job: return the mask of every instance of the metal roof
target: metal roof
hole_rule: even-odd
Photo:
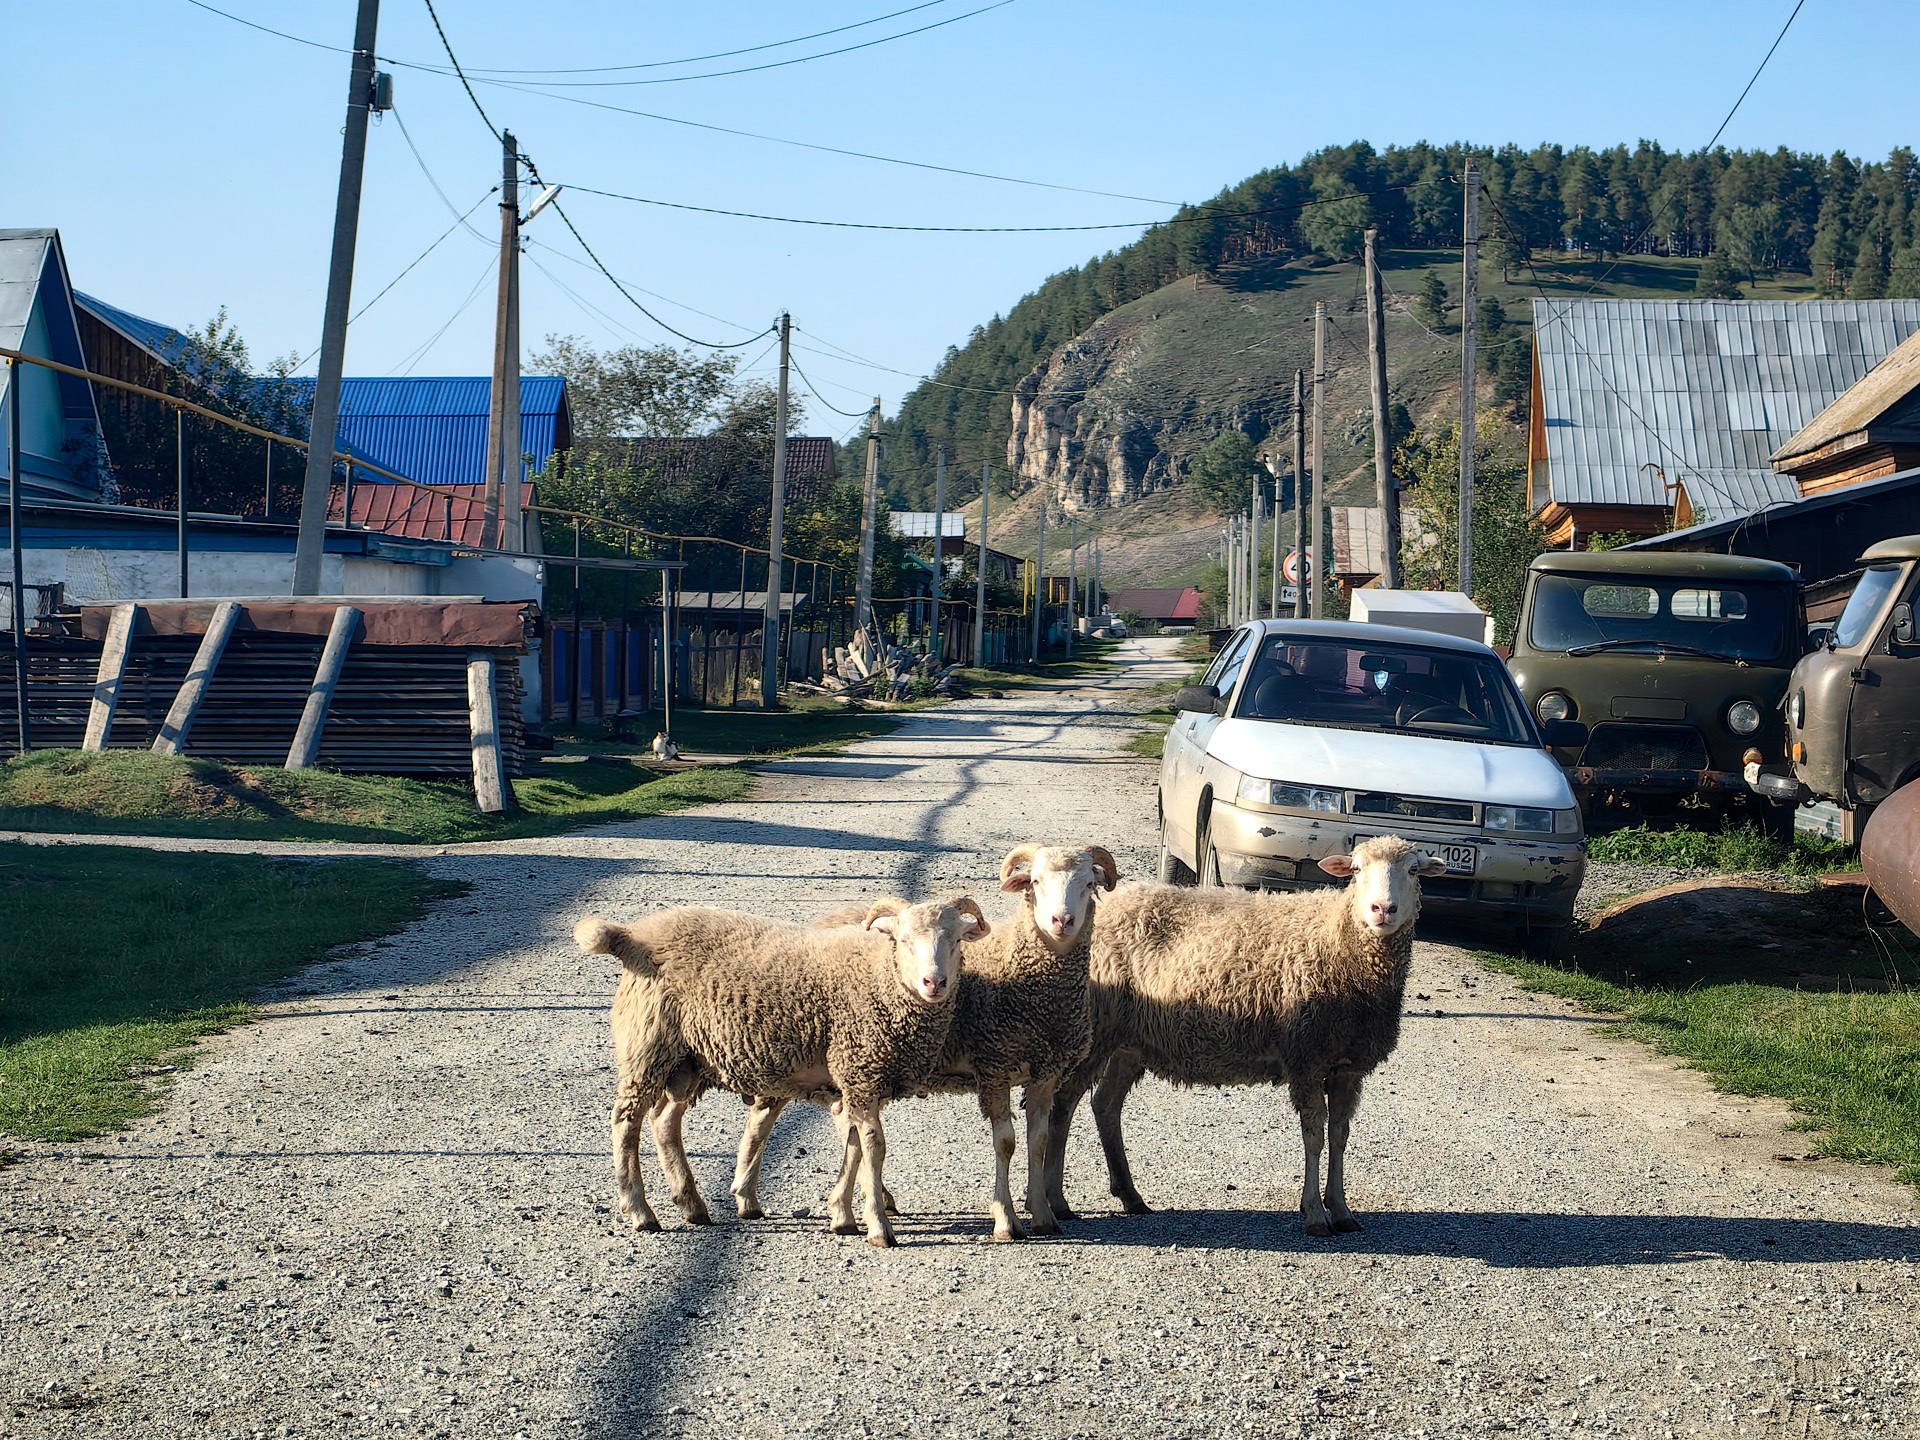
[[[445,542],[468,548],[481,546],[485,519],[485,484],[479,483],[444,487],[452,494],[428,492],[393,483],[370,482],[353,485],[351,523],[390,535]],[[342,520],[342,492],[337,488],[330,493],[328,519],[330,523]],[[531,484],[523,494],[526,505],[538,504],[537,494]],[[528,526],[530,539],[536,527]]]
[[[1607,554],[1619,554],[1626,551],[1645,552],[1669,550],[1681,553],[1700,553],[1681,550],[1687,545],[1722,539],[1746,527],[1779,524],[1804,527],[1805,523],[1829,510],[1872,504],[1892,493],[1920,485],[1920,467],[1871,480],[1824,490],[1791,503],[1770,508],[1757,517],[1747,516],[1701,524],[1632,541]],[[1548,552],[1556,555],[1576,552]]]
[[[1537,300],[1533,304],[1550,496],[1560,503],[1665,506],[1670,499],[1660,476],[1644,466],[1659,466],[1667,482],[1684,481],[1696,512],[1729,517],[1798,495],[1789,479],[1774,474],[1770,456],[1920,328],[1920,300],[1832,301]]]
[[[86,368],[86,358],[73,308],[71,287],[57,230],[51,229],[0,229],[0,346],[78,368]],[[77,499],[100,499],[102,474],[99,467],[75,461],[100,434],[92,387],[85,380],[34,366],[24,366],[22,377],[22,499],[31,495]],[[0,396],[12,382],[0,373]],[[0,442],[0,468],[5,464],[5,444]]]
[[[901,538],[932,538],[935,511],[900,512],[890,510],[889,515],[893,534]],[[964,538],[966,533],[966,517],[960,511],[941,512],[941,538],[957,537]]]
[[[1197,620],[1203,600],[1202,592],[1193,587],[1136,587],[1110,591],[1107,596],[1107,608],[1114,613],[1133,612],[1145,618],[1163,621]]]
[[[1814,453],[1847,436],[1884,428],[1875,424],[1920,387],[1920,332],[1915,332],[1871,370],[1863,380],[1851,388],[1771,456],[1776,465]]]

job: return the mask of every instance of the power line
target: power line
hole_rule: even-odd
[[[857,420],[863,418],[870,413],[871,407],[862,411],[846,411],[834,405],[822,396],[801,367],[789,357],[789,365],[800,377],[803,383],[816,400],[828,409],[839,415]]]
[[[647,288],[624,278],[622,283],[639,292],[667,304],[742,331],[749,331],[753,328],[725,317],[721,317]],[[589,269],[595,268],[587,262],[553,246],[548,246],[528,236],[526,243],[530,245],[538,245],[556,258]]]
[[[478,100],[459,63],[433,5],[433,0],[424,0],[425,5],[455,73],[472,104],[495,139],[500,141],[502,133],[499,127],[495,126]]]
[[[421,171],[450,213],[460,214],[428,167],[419,149],[413,140],[397,107],[389,107],[405,141]],[[477,240],[490,246],[494,244],[468,224],[465,229]]]
[[[473,287],[446,322],[428,340],[411,352],[402,367],[390,374],[406,375],[418,364],[461,315],[466,311],[481,292],[494,267],[490,259],[483,267]]]

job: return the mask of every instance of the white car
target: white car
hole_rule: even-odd
[[[1166,739],[1159,789],[1162,882],[1286,889],[1333,882],[1315,863],[1370,836],[1393,833],[1446,862],[1447,873],[1422,882],[1425,911],[1515,924],[1536,954],[1564,952],[1587,857],[1581,809],[1546,743],[1582,743],[1561,721],[1542,729],[1528,712],[1500,656],[1479,642],[1393,626],[1280,619],[1244,624],[1229,636],[1200,684],[1182,687],[1175,700],[1179,714]]]

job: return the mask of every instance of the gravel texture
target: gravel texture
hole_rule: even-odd
[[[568,939],[577,916],[700,900],[796,917],[876,892],[976,891],[992,915],[1006,912],[989,883],[1003,851],[1024,838],[1100,840],[1139,878],[1153,862],[1153,767],[1117,751],[1131,720],[1112,692],[1177,672],[1149,640],[1126,675],[1070,694],[956,704],[840,756],[770,764],[754,800],[556,839],[454,848],[426,863],[478,885],[398,938],[310,970],[175,1082],[166,1112],[119,1138],[29,1151],[0,1177],[0,1435],[28,1435],[891,1436],[1455,1436],[1481,1433],[1809,1436],[1920,1434],[1914,1290],[1920,1247],[1912,1193],[1874,1172],[1809,1159],[1778,1104],[1722,1096],[1549,997],[1524,995],[1453,947],[1421,941],[1403,1041],[1360,1109],[1349,1171],[1364,1234],[1309,1240],[1297,1219],[1299,1132],[1280,1092],[1138,1089],[1128,1111],[1135,1170],[1156,1215],[1127,1219],[1108,1198],[1091,1122],[1076,1126],[1067,1190],[1086,1215],[1062,1239],[987,1243],[991,1148],[976,1108],[954,1097],[890,1107],[888,1181],[906,1212],[894,1252],[827,1234],[821,1204],[838,1154],[824,1114],[795,1105],[776,1133],[761,1191],[773,1220],[737,1223],[726,1190],[744,1107],[713,1095],[689,1117],[689,1149],[719,1224],[637,1236],[610,1212],[606,1014],[617,974]]]

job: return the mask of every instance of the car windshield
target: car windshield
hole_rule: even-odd
[[[1767,583],[1718,584],[1702,578],[1541,574],[1535,577],[1528,639],[1539,651],[1582,652],[1630,648],[1665,649],[1735,660],[1784,663],[1797,652],[1796,603],[1790,586]]]
[[[1891,593],[1898,588],[1905,567],[1893,565],[1869,567],[1861,577],[1848,600],[1834,632],[1834,645],[1840,648],[1849,648],[1869,637],[1882,609]]]
[[[1240,718],[1510,744],[1538,745],[1503,665],[1494,657],[1390,643],[1355,645],[1325,638],[1278,635],[1268,636],[1249,665],[1235,714]]]

